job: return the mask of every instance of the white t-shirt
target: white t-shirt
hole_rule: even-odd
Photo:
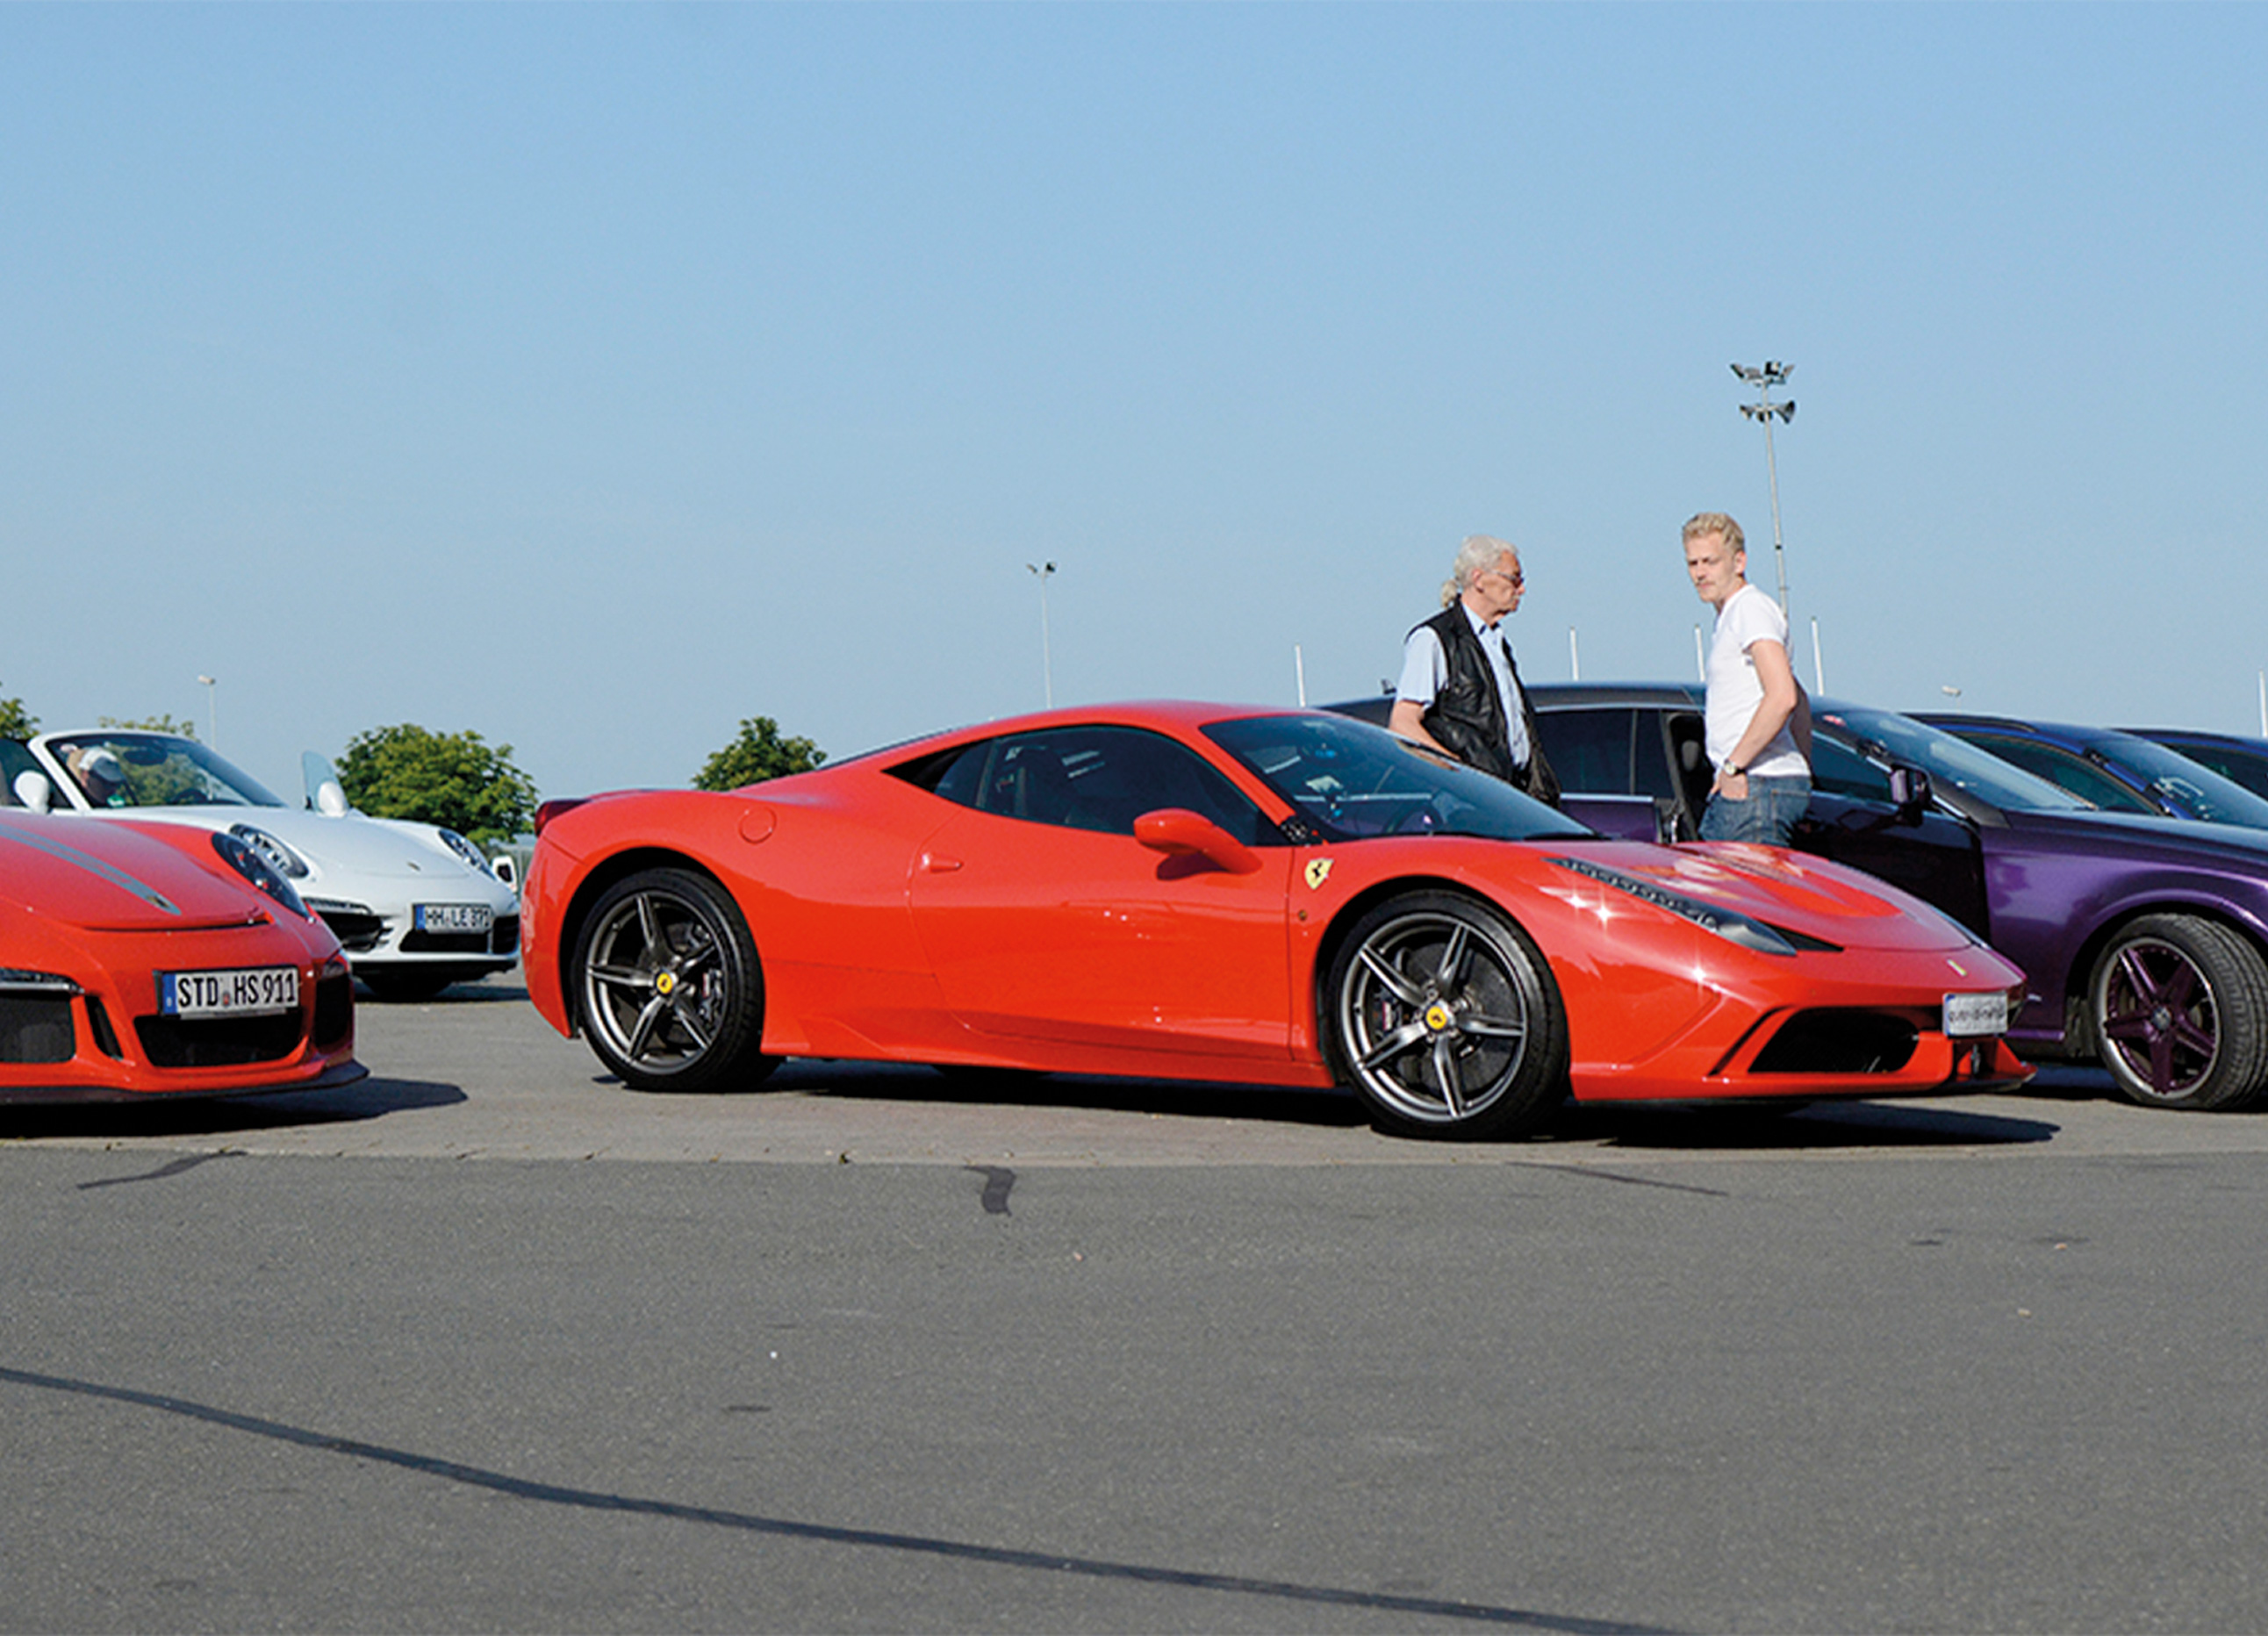
[[[1743,585],[1719,608],[1705,666],[1705,748],[1712,765],[1720,768],[1732,754],[1765,697],[1750,649],[1759,640],[1772,640],[1786,650],[1788,631],[1786,616],[1775,601],[1753,585]],[[1809,769],[1797,748],[1789,724],[1786,724],[1745,770],[1767,777],[1808,776]]]
[[[1510,651],[1500,623],[1492,628],[1466,608],[1462,609],[1489,659],[1499,703],[1506,713],[1509,755],[1515,767],[1526,766],[1530,757],[1524,712],[1510,665]],[[1413,629],[1405,643],[1404,662],[1395,693],[1395,698],[1430,707],[1447,675],[1447,657],[1439,637],[1426,623]]]

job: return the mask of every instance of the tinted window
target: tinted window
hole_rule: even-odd
[[[2256,754],[2231,746],[2210,743],[2178,742],[2173,747],[2183,755],[2260,795],[2268,798],[2268,760]]]
[[[1837,738],[1822,732],[1815,732],[1812,759],[1812,784],[1815,791],[1850,798],[1887,803],[1891,800],[1888,773]]]
[[[2157,804],[2140,795],[2111,775],[2070,751],[2040,742],[1999,734],[1963,733],[1960,736],[1993,755],[2044,778],[2106,811],[2153,814],[2161,811]]]
[[[1586,708],[1552,711],[1540,714],[1539,720],[1545,754],[1564,790],[1599,794],[1633,794],[1632,748],[1637,713],[1627,708]]]
[[[2091,744],[2124,770],[2146,781],[2150,787],[2206,822],[2268,829],[2268,803],[2240,783],[2229,780],[2193,755],[2129,734],[2106,734]]]
[[[1492,777],[1435,755],[1374,726],[1333,715],[1248,718],[1207,726],[1204,733],[1264,782],[1322,836],[1337,841],[1387,835],[1454,834],[1509,840],[1587,836],[1591,830]]]
[[[1927,772],[1934,782],[1951,785],[1977,799],[2007,810],[2084,810],[2088,803],[2058,785],[2023,770],[1940,730],[1894,712],[1838,705],[1821,712],[1816,719],[1868,751]]]
[[[1281,838],[1256,806],[1193,751],[1160,734],[1136,728],[1096,726],[1068,727],[1009,736],[969,747],[943,762],[924,763],[935,780],[922,779],[941,797],[976,809],[1032,822],[1130,836],[1138,816],[1167,807],[1197,812],[1246,844],[1280,843]]]

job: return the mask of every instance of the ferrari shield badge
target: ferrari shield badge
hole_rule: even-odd
[[[1320,889],[1328,880],[1332,871],[1334,860],[1329,858],[1318,858],[1309,861],[1305,867],[1305,878],[1307,887],[1312,890]]]

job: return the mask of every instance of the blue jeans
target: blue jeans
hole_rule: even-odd
[[[1747,777],[1749,799],[1736,801],[1713,792],[1710,797],[1699,829],[1700,839],[1759,843],[1785,846],[1808,807],[1812,783],[1808,776]]]

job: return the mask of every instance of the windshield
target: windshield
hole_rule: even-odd
[[[2205,821],[2268,829],[2268,801],[2220,773],[2167,747],[2129,733],[2110,733],[2095,742],[2106,756],[2140,775],[2155,792],[2169,797]]]
[[[199,805],[282,807],[285,802],[196,741],[160,733],[107,730],[91,733],[49,736],[40,743],[95,807],[138,807]]]
[[[1939,729],[1889,711],[1837,706],[1822,711],[1818,719],[1882,752],[1887,759],[1926,771],[1933,781],[1949,784],[1978,799],[2003,809],[2024,811],[2093,811],[2091,804],[2051,783],[2012,765]]]
[[[1588,836],[1588,829],[1494,777],[1425,751],[1376,726],[1343,717],[1286,715],[1243,719],[1209,726],[1204,733],[1254,773],[1324,836],[1337,841],[1393,835],[1444,834],[1513,841]]]

